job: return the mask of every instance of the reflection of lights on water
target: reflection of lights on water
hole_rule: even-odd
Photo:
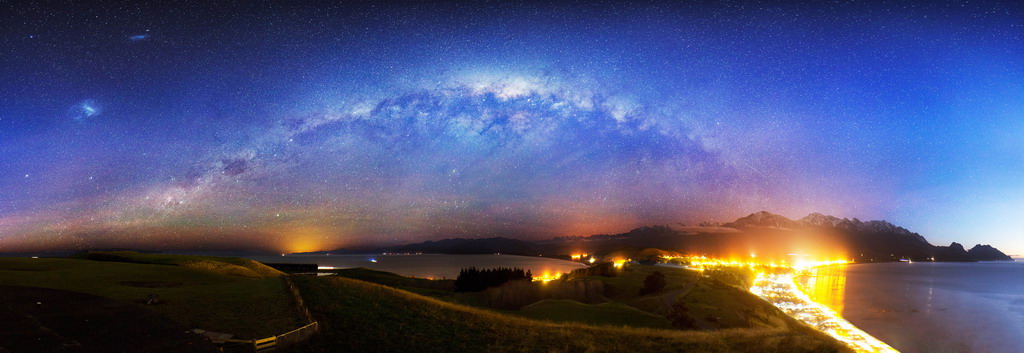
[[[807,255],[799,254],[790,254],[799,257],[790,264],[786,262],[762,262],[714,259],[701,256],[686,257],[678,256],[664,256],[666,260],[679,259],[689,263],[689,268],[701,271],[715,267],[746,267],[756,272],[757,276],[750,291],[754,294],[771,303],[787,314],[827,334],[858,352],[899,352],[890,346],[856,327],[841,317],[839,313],[813,300],[796,285],[794,273],[805,273],[810,269],[828,266],[846,264],[850,262],[845,260],[813,261],[806,259]],[[751,253],[751,259],[756,256]]]
[[[790,273],[778,274],[771,274],[759,273],[750,291],[774,305],[787,314],[813,327],[846,344],[857,352],[898,352],[893,348],[856,327],[829,308],[814,301],[796,286],[794,275]]]
[[[796,278],[798,289],[802,291],[806,294],[814,301],[831,309],[838,314],[843,315],[846,281],[846,266],[822,266],[810,270],[800,274]]]

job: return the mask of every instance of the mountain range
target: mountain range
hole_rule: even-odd
[[[852,259],[858,262],[880,262],[906,260],[919,261],[1000,261],[1013,259],[992,246],[978,244],[968,250],[955,241],[948,246],[934,246],[919,234],[885,221],[863,221],[813,213],[797,221],[764,210],[721,225],[705,223],[699,226],[684,225],[643,227],[619,234],[605,234],[582,237],[562,237],[539,241],[528,241],[498,237],[492,238],[457,238],[372,249],[341,249],[319,253],[426,253],[481,254],[498,253],[524,255],[561,256],[578,253],[598,254],[637,253],[646,249],[657,249],[676,253],[724,257],[733,256],[758,256],[764,258],[784,258],[803,255]]]

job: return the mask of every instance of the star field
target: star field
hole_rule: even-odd
[[[16,3],[3,5],[0,73],[0,252],[117,247],[161,249],[255,249],[302,251],[401,243],[453,237],[502,236],[528,239],[618,232],[645,225],[727,221],[762,209],[797,218],[812,212],[865,219],[887,219],[942,244],[965,238],[1024,255],[1024,183],[1024,9],[1016,2],[836,3],[713,2],[685,4],[361,3],[316,6],[289,2],[89,4]]]

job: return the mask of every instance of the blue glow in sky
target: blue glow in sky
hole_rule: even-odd
[[[932,243],[989,243],[1009,253],[1024,254],[1024,13],[1018,2],[863,3],[859,2],[636,4],[349,4],[321,8],[281,2],[220,5],[199,2],[190,5],[154,3],[134,6],[14,4],[4,14],[0,72],[0,251],[105,247],[180,249],[259,248],[300,251],[467,236],[545,237],[617,232],[644,225],[726,221],[764,209],[795,218],[814,212],[864,219],[885,219],[926,236]]]

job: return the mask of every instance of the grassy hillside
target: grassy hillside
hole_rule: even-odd
[[[670,328],[668,317],[683,310],[688,318],[682,328],[695,329],[764,328],[803,330],[809,329],[768,303],[758,298],[732,281],[723,280],[720,276],[705,276],[715,271],[700,272],[679,268],[633,264],[615,270],[616,276],[610,277],[594,275],[550,282],[546,284],[533,283],[536,291],[526,291],[521,284],[500,287],[512,296],[530,296],[534,302],[517,310],[499,310],[503,313],[534,319],[564,322],[648,328]],[[488,296],[494,294],[492,290],[481,292],[452,292],[449,281],[435,281],[409,278],[386,272],[363,269],[337,271],[339,275],[385,285],[457,304],[488,308]],[[570,285],[577,281],[599,281],[604,283],[604,302],[581,303],[578,298],[544,296],[552,287]],[[657,270],[665,275],[666,287],[660,291],[646,295],[639,294],[645,278]]]
[[[299,277],[296,281],[308,305],[324,326],[321,334],[293,350],[299,352],[357,351],[378,352],[481,352],[534,351],[557,352],[652,352],[685,351],[710,352],[830,352],[848,351],[838,343],[817,332],[800,330],[758,329],[703,331],[664,330],[620,327],[604,327],[536,321],[460,305],[377,284],[341,277]]]
[[[374,352],[435,352],[524,351],[571,352],[635,351],[642,352],[679,351],[720,352],[826,352],[847,351],[842,345],[818,332],[785,320],[757,324],[762,317],[772,318],[775,313],[759,305],[768,303],[749,301],[749,293],[690,271],[629,265],[619,276],[583,280],[606,282],[614,300],[596,305],[561,299],[543,300],[508,313],[462,305],[477,302],[481,293],[453,293],[450,282],[407,278],[384,272],[360,269],[338,271],[343,275],[385,283],[392,287],[344,277],[295,277],[305,301],[322,326],[322,332],[311,340],[289,350],[297,352],[361,351]],[[190,327],[233,333],[242,338],[260,338],[290,330],[304,323],[293,308],[278,272],[250,260],[199,256],[156,255],[125,252],[86,253],[73,258],[0,258],[0,285],[33,286],[82,292],[130,302],[167,316]],[[702,328],[752,327],[748,329],[693,330],[659,329],[670,327],[665,314],[658,312],[675,301],[687,303],[696,318],[717,324]],[[644,277],[655,270],[663,271],[669,280],[665,290],[641,297],[637,291]],[[141,305],[149,294],[160,295],[161,305]]]
[[[685,269],[659,266],[629,265],[619,270],[617,277],[590,276],[586,278],[605,282],[607,286],[606,294],[612,299],[653,314],[668,315],[682,306],[693,320],[688,328],[701,329],[754,328],[804,329],[804,326],[771,305],[733,283],[716,276],[708,277],[709,272],[702,273]],[[643,296],[638,294],[645,277],[656,271],[663,273],[666,279],[666,287],[659,292]]]
[[[665,317],[642,311],[628,305],[616,302],[608,302],[600,304],[585,304],[574,300],[558,299],[547,299],[527,306],[517,310],[506,311],[507,314],[534,319],[561,322],[572,322],[595,325],[605,325],[670,329],[671,325]]]
[[[343,269],[332,271],[338,275],[350,278],[362,280],[416,292],[420,291],[455,291],[454,280],[434,280],[419,278],[413,278],[399,275],[394,273],[375,270],[364,268],[354,268],[350,269]]]
[[[290,330],[302,324],[301,318],[293,309],[282,280],[274,275],[274,269],[262,269],[259,263],[251,264],[249,260],[169,255],[155,255],[131,253],[117,253],[118,257],[133,261],[96,261],[62,258],[0,258],[0,284],[49,288],[87,293],[115,299],[133,302],[167,316],[190,327],[230,333],[246,338],[260,338]],[[142,305],[149,294],[157,294],[162,302],[157,305]],[[138,263],[143,261],[162,264]]]
[[[72,258],[99,261],[121,262],[166,265],[170,265],[201,270],[232,276],[256,278],[264,278],[281,276],[285,274],[259,262],[247,259],[234,257],[223,257],[188,255],[164,254],[150,254],[127,251],[91,251],[72,256]]]
[[[589,276],[585,279],[598,280],[606,283],[607,287],[605,295],[613,300],[624,301],[630,301],[640,297],[639,290],[643,285],[644,279],[656,271],[664,273],[666,285],[662,292],[672,292],[680,290],[687,290],[702,278],[699,272],[678,268],[641,265],[629,265],[616,270],[617,275],[613,277],[597,276]]]

